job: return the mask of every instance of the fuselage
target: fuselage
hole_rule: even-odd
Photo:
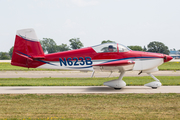
[[[54,53],[50,54],[46,54],[45,57],[46,58],[41,61],[45,63],[40,66],[37,67],[40,68],[59,69],[63,69],[82,70],[88,70],[93,71],[93,65],[111,62],[114,61],[118,61],[127,60],[134,61],[135,63],[130,70],[145,70],[152,69],[162,64],[163,63],[168,61],[172,59],[170,56],[158,53],[154,53],[138,51],[133,51],[127,48],[123,48],[125,49],[124,51],[120,50],[120,46],[122,45],[115,43],[110,43],[106,45],[109,46],[109,44],[116,46],[117,44],[116,50],[113,52],[97,52],[96,46],[94,47],[90,47],[73,50],[69,51]]]

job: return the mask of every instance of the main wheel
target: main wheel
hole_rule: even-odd
[[[157,89],[157,87],[152,87],[152,89]]]
[[[113,88],[116,90],[120,90],[122,88]]]

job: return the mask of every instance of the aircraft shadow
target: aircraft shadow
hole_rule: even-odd
[[[97,86],[93,87],[95,86],[91,87],[85,88],[87,89],[83,92],[118,92],[131,91],[135,91],[133,92],[138,91],[143,91],[144,89],[144,91],[148,90],[152,90],[152,88],[147,88],[149,87],[145,88],[143,87],[142,89],[142,86],[137,87],[133,88],[125,87],[119,90],[115,90],[114,88],[106,87],[99,86],[95,87]]]
[[[12,89],[7,89],[10,90],[30,90],[32,88],[10,88]]]

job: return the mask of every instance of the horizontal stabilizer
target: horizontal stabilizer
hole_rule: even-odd
[[[23,56],[22,57],[30,60],[33,61],[33,59],[32,59],[28,56],[21,54],[17,52],[15,53],[19,55],[19,56]]]

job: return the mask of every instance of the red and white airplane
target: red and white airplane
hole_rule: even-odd
[[[155,77],[150,73],[158,71],[157,67],[165,62],[171,61],[172,57],[164,54],[146,52],[134,51],[131,50],[127,47],[123,45],[116,43],[110,43],[102,44],[90,47],[67,51],[49,54],[44,54],[43,50],[34,30],[35,29],[23,29],[17,31],[16,36],[13,53],[12,57],[11,64],[12,65],[30,68],[61,69],[87,71],[93,71],[92,77],[94,75],[94,71],[111,72],[120,72],[120,75],[118,79],[110,81],[104,83],[104,85],[117,89],[119,89],[126,86],[126,83],[122,79],[126,71],[139,71],[139,74],[146,73],[152,77],[156,81],[144,85],[154,88],[161,87],[161,82]]]

